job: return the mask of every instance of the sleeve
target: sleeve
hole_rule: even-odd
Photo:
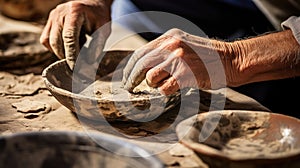
[[[300,17],[294,16],[289,17],[288,19],[281,23],[281,27],[284,29],[291,29],[293,33],[294,36],[299,44],[300,44]]]
[[[300,12],[300,0],[252,0],[257,6],[261,11],[261,12],[265,14],[265,15],[273,25],[275,29],[280,30],[282,30],[281,23],[286,20],[291,16],[299,16]]]

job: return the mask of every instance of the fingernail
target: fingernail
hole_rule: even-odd
[[[178,48],[172,53],[177,56],[177,55],[181,55],[183,53],[183,49],[181,48],[182,47]]]
[[[146,77],[145,81],[146,80],[147,85],[154,88],[158,86],[157,84],[150,82]]]
[[[164,90],[159,87],[158,86],[158,90],[162,95],[167,96],[167,94]]]
[[[66,60],[67,64],[72,71],[74,70],[74,67],[75,65],[73,61],[70,61]]]
[[[128,91],[129,92],[133,92],[133,91],[132,87],[127,86],[129,85],[124,85],[124,89]]]

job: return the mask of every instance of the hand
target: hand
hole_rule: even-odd
[[[223,64],[227,62],[223,55],[218,55],[226,51],[227,51],[222,43],[216,40],[210,40],[205,38],[194,36],[177,29],[172,29],[161,36],[135,51],[129,60],[123,72],[123,80],[124,88],[131,91],[143,80],[146,78],[147,84],[153,87],[158,87],[161,93],[168,95],[174,93],[181,88],[188,87],[195,87],[203,89],[215,89],[223,87],[226,85],[226,78]]]
[[[45,26],[40,38],[40,42],[45,46],[51,51],[55,53],[59,58],[66,58],[67,63],[72,70],[73,70],[75,62],[80,50],[81,36],[87,34],[92,34],[96,30],[102,26],[110,21],[110,9],[111,1],[107,0],[80,0],[76,1],[71,1],[58,5],[55,9],[50,12],[48,20]],[[109,28],[102,32],[97,36],[105,39],[104,41],[102,38],[103,43],[99,45],[98,43],[99,48],[103,49],[105,40],[109,35],[111,30],[109,26]]]

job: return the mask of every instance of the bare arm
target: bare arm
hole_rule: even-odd
[[[197,87],[201,89],[217,89],[226,86],[238,86],[254,82],[280,79],[300,76],[300,46],[295,39],[291,31],[287,30],[281,32],[273,33],[233,42],[227,42],[195,36],[182,31],[178,29],[173,29],[142,47],[136,50],[126,66],[123,73],[123,79],[124,87],[130,91],[141,82],[145,78],[150,86],[158,87],[161,92],[165,94],[171,94],[184,87]]]
[[[295,77],[296,76],[300,76],[300,46],[297,42],[293,35],[291,30],[286,30],[280,32],[267,34],[253,38],[247,39],[225,44],[227,49],[225,56],[225,62],[226,66],[232,68],[227,72],[226,76],[228,76],[227,81],[228,86],[237,86],[249,83],[262,81],[273,80]],[[226,58],[228,55],[232,58]]]

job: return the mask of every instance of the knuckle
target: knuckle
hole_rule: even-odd
[[[170,87],[164,85],[160,87],[159,90],[163,95],[170,95],[171,93],[171,91]]]
[[[57,10],[60,9],[65,8],[65,7],[69,2],[68,3],[64,3],[57,5],[55,9]]]
[[[74,35],[75,30],[71,28],[68,28],[67,30],[66,28],[62,35],[63,39],[69,39],[73,37]]]
[[[178,47],[180,48],[177,48],[174,54],[174,57],[179,58],[183,58],[184,57],[186,53],[185,53],[183,48],[182,47]]]
[[[49,16],[51,18],[55,15],[57,7],[56,8],[50,11]]]
[[[59,46],[57,42],[57,39],[56,38],[52,38],[50,39],[49,40],[49,44],[53,49],[57,49]]]
[[[71,1],[57,5],[57,7],[49,13],[51,14],[52,12],[52,15],[56,15],[58,13],[67,14],[65,13],[70,14],[76,14],[82,11],[83,8],[84,10],[85,5],[83,3],[76,1]]]
[[[173,38],[171,42],[171,45],[177,47],[175,48],[183,47],[185,43],[180,39],[176,38]]]
[[[67,30],[63,32],[62,36],[64,43],[73,43],[77,40],[74,38],[77,38],[76,33],[75,34],[76,30],[72,29],[67,29]]]
[[[145,63],[145,58],[142,59],[140,59],[136,61],[135,60],[136,64],[135,68],[139,70],[140,71],[144,69],[146,69],[146,67],[150,66]]]
[[[149,86],[153,86],[155,84],[154,79],[153,72],[152,74],[151,70],[147,72],[146,75],[146,80]]]
[[[152,82],[154,77],[152,76],[154,76],[153,69],[153,68],[149,70],[146,74],[146,79],[151,82]]]
[[[134,57],[138,55],[143,52],[144,48],[140,48],[136,49],[132,54],[132,57]]]
[[[39,42],[44,45],[47,45],[49,41],[49,37],[47,36],[40,36]]]
[[[163,40],[163,45],[161,46],[164,46],[170,49],[174,49],[174,50],[178,48],[183,48],[187,45],[185,41],[181,38],[176,37],[172,36],[174,37],[170,37],[164,41]]]
[[[182,33],[183,31],[181,29],[175,28],[171,28],[173,29],[168,30],[166,33],[170,35],[177,35],[178,33]]]
[[[182,31],[178,28],[174,28],[170,29],[170,32],[173,32]]]
[[[132,61],[136,62],[140,59],[141,55],[145,55],[145,50],[141,49],[136,49],[138,50],[134,51],[131,57],[131,61]]]
[[[65,11],[66,7],[66,3],[61,4],[57,5],[55,9],[53,9],[50,13],[50,15],[56,15],[56,13],[61,13],[59,12]]]
[[[82,11],[85,7],[86,6],[82,3],[74,1],[72,1],[68,4],[69,6],[68,7],[71,13],[77,13]]]

